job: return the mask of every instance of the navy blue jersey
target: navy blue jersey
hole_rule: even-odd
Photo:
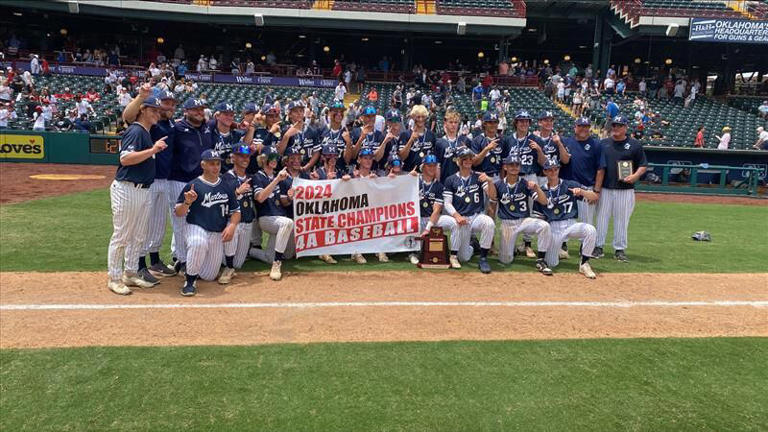
[[[517,182],[513,184],[509,184],[505,178],[497,180],[494,184],[497,192],[498,200],[498,218],[507,220],[525,218],[530,216],[531,209],[529,206],[529,198],[536,199],[537,193],[528,189],[526,180],[520,177]]]
[[[640,142],[632,138],[628,138],[622,141],[615,141],[611,138],[606,138],[601,141],[602,151],[602,161],[605,168],[605,175],[603,187],[611,189],[634,189],[635,185],[621,181],[618,177],[618,163],[621,161],[632,161],[633,173],[642,166],[647,166],[647,160],[644,151]]]
[[[318,180],[328,180],[329,178],[328,173],[325,167],[321,166],[315,170],[316,175],[318,176]],[[340,171],[337,169],[333,178],[331,179],[338,179],[340,178],[348,172],[344,171]]]
[[[289,138],[286,145],[286,148],[294,148],[302,157],[302,165],[307,164],[315,152],[320,151],[319,141],[316,139],[318,131],[316,129],[306,126],[304,130]],[[283,135],[289,130],[291,126],[286,126],[283,130]]]
[[[373,132],[365,136],[361,144],[361,149],[368,148],[375,152],[380,146],[385,136],[381,132],[374,130]],[[359,140],[362,133],[362,128],[358,127],[352,130],[350,134],[352,145],[355,145]],[[380,161],[375,161],[371,170],[375,171],[381,168],[383,169],[386,164],[385,157]]]
[[[560,155],[559,148],[552,138],[552,134],[546,138],[539,137],[539,138],[543,144],[540,143],[543,152],[548,161],[555,161],[559,163],[560,159]],[[536,174],[539,176],[544,176],[542,165],[538,164],[536,165],[537,169]],[[538,157],[537,153],[533,154]]]
[[[215,183],[206,182],[201,176],[194,179],[185,186],[177,199],[177,203],[184,203],[185,199],[184,194],[189,191],[192,184],[197,195],[197,199],[190,205],[186,218],[187,223],[197,225],[210,232],[222,232],[225,228],[231,215],[240,209],[234,190],[220,176]]]
[[[232,150],[245,135],[245,131],[235,129],[231,129],[230,132],[222,134],[218,129],[217,124],[217,120],[214,119],[208,122],[207,127],[210,132],[211,136],[212,149],[219,153],[222,161],[221,171],[224,172],[233,168],[232,155]]]
[[[203,150],[212,148],[211,134],[204,124],[197,128],[194,127],[185,119],[175,123],[173,133],[166,142],[172,150],[171,172],[170,170],[169,180],[179,181],[188,183],[202,174],[201,159],[201,154]]]
[[[570,219],[574,219],[578,217],[578,208],[577,201],[582,198],[576,196],[568,189],[577,188],[584,188],[581,184],[571,180],[561,180],[557,187],[542,186],[542,190],[547,198],[547,205],[542,205],[534,201],[534,213],[545,218],[547,221],[560,221]]]
[[[262,152],[265,152],[267,149],[276,147],[280,140],[277,136],[273,134],[263,127],[260,127],[254,131],[252,143],[256,145],[263,145]],[[257,155],[253,154],[250,159],[246,172],[251,175],[256,174],[259,170],[257,159]]]
[[[535,174],[538,168],[538,153],[534,150],[530,148],[529,140],[533,140],[543,147],[544,143],[540,138],[530,133],[525,137],[521,139],[517,139],[514,132],[507,137],[508,145],[511,152],[517,154],[521,160],[520,175]]]
[[[501,136],[497,136],[498,140],[496,147],[492,150],[488,152],[479,167],[479,170],[485,173],[490,177],[497,175],[500,172],[502,160],[508,156],[510,151],[510,148],[508,140]],[[483,133],[477,136],[472,140],[471,147],[476,154],[479,154],[492,140]]]
[[[421,165],[423,159],[426,155],[434,153],[435,149],[436,139],[432,131],[428,130],[424,131],[423,135],[415,139],[412,144],[409,153],[404,161],[404,170],[410,171]],[[413,131],[406,131],[400,134],[398,151],[406,146],[412,135]]]
[[[156,166],[155,179],[167,179],[170,174],[173,151],[169,144],[174,141],[170,138],[174,130],[174,123],[170,120],[161,120],[150,129],[150,134],[151,138],[154,142],[164,137],[168,137],[165,141],[169,146],[164,150],[155,155],[155,164]]]
[[[281,189],[279,183],[274,189],[272,193],[265,201],[260,203],[256,199],[258,217],[269,216],[287,216],[286,208],[281,205],[280,201]],[[253,191],[254,197],[260,193],[263,190],[274,180],[275,176],[269,176],[261,169],[253,178]]]
[[[434,152],[440,164],[440,181],[443,182],[450,176],[458,172],[459,170],[457,163],[454,159],[457,149],[463,147],[469,147],[471,142],[466,135],[461,135],[452,141],[445,136],[437,139]]]
[[[569,163],[562,166],[560,172],[560,177],[564,179],[572,180],[589,187],[593,187],[595,183],[597,171],[606,167],[602,158],[602,146],[596,137],[590,136],[586,141],[579,141],[572,137],[564,138],[563,143],[570,155],[570,159]]]
[[[120,158],[121,158],[131,153],[146,150],[153,147],[153,142],[149,132],[140,124],[135,122],[127,128],[121,139]],[[126,181],[145,184],[151,184],[155,177],[155,157],[154,155],[135,165],[125,166],[120,163],[117,169],[115,179],[121,181]]]
[[[427,184],[420,175],[419,180],[420,217],[429,217],[432,215],[435,203],[443,205],[443,197],[444,187],[439,181],[434,180]]]
[[[293,183],[294,178],[290,174],[288,177],[279,183],[280,195],[281,198],[288,198],[288,192],[291,188]],[[287,217],[293,218],[293,208],[292,204],[287,207],[284,207]],[[304,173],[300,173],[298,178],[305,179],[309,179],[308,175]]]
[[[242,195],[236,195],[238,200],[241,214],[241,223],[251,223],[256,218],[253,196],[253,190]],[[242,185],[247,179],[251,178],[251,186],[253,186],[253,180],[250,176],[240,177],[231,169],[222,175],[222,179],[228,184],[229,188],[233,191]]]
[[[463,216],[470,216],[484,212],[484,196],[483,185],[480,183],[478,174],[473,172],[468,178],[462,178],[459,173],[452,176],[447,179],[444,185],[444,201],[450,201],[456,211]]]
[[[321,148],[326,145],[335,147],[337,152],[336,169],[341,172],[345,171],[347,165],[344,159],[344,152],[346,148],[346,143],[343,138],[343,133],[345,129],[343,127],[339,130],[332,130],[328,127],[325,127],[317,131],[315,140],[316,140],[317,145]]]

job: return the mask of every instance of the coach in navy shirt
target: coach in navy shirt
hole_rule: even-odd
[[[561,178],[574,181],[600,194],[606,166],[602,158],[602,147],[597,137],[591,134],[591,124],[589,118],[583,117],[576,120],[574,131],[574,136],[563,139],[565,147],[570,155],[569,163],[562,166],[560,174]],[[594,225],[594,216],[597,202],[588,202],[581,199],[578,203],[578,208],[580,221]]]

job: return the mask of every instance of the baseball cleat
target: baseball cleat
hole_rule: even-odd
[[[600,259],[599,258],[605,257],[604,256],[604,252],[602,247],[595,247],[593,250],[592,257]]]
[[[457,255],[450,255],[449,260],[451,269],[459,269],[462,267]]]
[[[623,250],[617,250],[615,253],[615,259],[621,262],[628,263],[629,261],[628,257],[626,255]]]
[[[161,261],[149,267],[149,272],[154,276],[159,278],[162,277],[171,277],[177,274],[173,266],[166,265]]]
[[[525,253],[528,258],[534,258],[537,256],[536,254],[530,246],[526,246],[525,249]]]
[[[181,295],[183,296],[187,296],[187,297],[196,295],[196,282],[195,282],[191,284],[185,283],[181,290]]]
[[[487,258],[480,258],[478,262],[478,266],[481,272],[485,274],[491,273],[491,269],[490,265],[487,260]]]
[[[415,254],[409,254],[409,256],[408,258],[410,263],[414,265],[420,264],[419,263],[419,259],[417,255]]]
[[[389,261],[389,259],[386,253],[378,253],[376,254],[379,261],[379,262],[384,263],[388,263]]]
[[[544,259],[538,259],[536,262],[536,267],[538,271],[545,275],[550,276],[554,273],[552,271],[548,266],[548,265]]]
[[[560,260],[564,260],[570,258],[568,251],[560,249],[558,252],[558,256]]]
[[[234,268],[225,267],[220,275],[218,279],[218,283],[221,284],[226,284],[230,283],[232,278],[235,274],[235,272]]]
[[[473,236],[470,240],[470,246],[472,247],[473,251],[473,255],[476,255],[480,253],[481,247],[477,238]]]
[[[330,255],[319,255],[319,259],[328,264],[337,264],[337,261]]]
[[[274,261],[269,275],[271,279],[275,281],[279,281],[282,277],[281,268],[282,261]]]
[[[143,279],[137,274],[128,275],[127,273],[122,276],[122,283],[129,287],[133,286],[143,288],[150,288],[156,284]]]
[[[596,279],[596,275],[592,269],[588,261],[584,263],[579,266],[579,272],[585,276],[590,279]]]
[[[144,268],[139,270],[138,270],[137,274],[141,279],[154,285],[156,285],[160,282],[158,278],[157,278],[150,272],[148,268]]]
[[[114,293],[121,295],[128,295],[132,294],[131,289],[126,286],[120,281],[116,281],[110,280],[107,284],[108,289]]]
[[[526,250],[524,245],[520,245],[516,247],[514,251],[514,255],[516,256],[525,254],[525,252]]]
[[[352,259],[358,264],[365,264],[368,262],[362,254],[352,254]]]

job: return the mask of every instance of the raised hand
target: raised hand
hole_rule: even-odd
[[[270,127],[270,128],[269,132],[274,135],[275,135],[280,132],[280,124],[277,122]]]
[[[487,182],[490,178],[484,173],[479,173],[478,180],[478,181],[482,183]]]
[[[580,188],[569,188],[569,191],[575,196],[581,196],[582,192],[582,189]]]
[[[530,148],[538,152],[542,151],[540,146],[539,145],[535,140],[531,139],[529,139],[528,143]]]
[[[196,192],[194,190],[194,184],[190,186],[190,190],[184,193],[184,202],[186,205],[190,205],[195,202],[198,196]]]
[[[143,100],[149,97],[152,88],[149,83],[144,83],[139,89],[139,95]]]
[[[289,175],[287,170],[284,168],[278,173],[277,177],[278,181],[280,181],[285,180],[288,176]]]
[[[495,138],[489,142],[486,147],[487,148],[490,150],[492,150],[497,147],[499,140],[499,138]]]
[[[166,149],[167,145],[165,141],[168,137],[166,135],[155,142],[152,149],[154,153],[158,153]]]
[[[247,178],[236,190],[236,194],[240,195],[244,195],[246,193],[251,191],[252,189],[250,184],[251,180],[251,178]]]
[[[527,181],[527,187],[529,190],[533,190],[536,188],[537,184],[535,181]]]

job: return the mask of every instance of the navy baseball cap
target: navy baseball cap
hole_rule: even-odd
[[[258,108],[256,104],[253,102],[249,102],[244,105],[243,110],[244,113],[254,113],[258,112]]]
[[[346,108],[345,107],[342,101],[336,100],[335,100],[330,104],[329,109],[330,110],[343,110]]]
[[[188,109],[203,108],[207,106],[207,104],[202,101],[202,100],[194,98],[190,98],[185,101],[183,105],[183,109]]]
[[[555,118],[554,112],[553,111],[545,110],[540,113],[538,117],[538,120],[541,120],[549,118]]]
[[[402,161],[397,154],[392,154],[388,159],[387,165],[390,166],[394,167],[398,167],[402,166]]]
[[[280,159],[280,155],[274,148],[270,147],[268,147],[261,155],[266,157],[269,160],[278,160]]]
[[[498,114],[494,112],[486,111],[483,116],[483,122],[499,122],[499,118]]]
[[[618,124],[626,126],[627,124],[628,126],[628,120],[626,117],[619,115],[615,117],[614,117],[611,122],[612,125]]]
[[[475,153],[469,148],[467,147],[463,147],[458,150],[456,154],[458,158],[474,157]]]
[[[158,89],[153,90],[153,97],[155,97],[161,100],[170,100],[168,99],[174,100],[176,99],[175,95],[170,91]]]
[[[161,100],[159,98],[151,96],[147,98],[142,102],[142,106],[157,108],[160,108],[161,104]]]
[[[517,153],[510,153],[508,156],[503,159],[502,163],[505,164],[515,164],[519,165],[521,164],[521,160]]]
[[[385,119],[389,122],[398,123],[402,122],[402,118],[399,111],[395,110],[391,110],[386,113]]]
[[[369,148],[366,147],[361,150],[359,154],[359,157],[373,157],[373,150]]]
[[[575,125],[578,126],[591,126],[591,122],[589,118],[587,117],[580,117],[575,121]]]
[[[321,151],[321,152],[323,156],[339,155],[336,146],[332,145],[326,145],[322,146]]]
[[[369,105],[364,108],[362,115],[376,115],[377,113],[377,111],[375,107],[371,105]]]
[[[293,146],[291,147],[287,147],[284,152],[284,156],[300,155],[300,149],[297,147]]]
[[[439,162],[434,154],[427,154],[423,160],[423,164],[436,164]]]
[[[288,111],[292,111],[291,110],[300,108],[302,109],[304,108],[304,104],[299,100],[295,100],[290,102],[287,107]]]
[[[220,160],[220,156],[219,153],[213,150],[209,149],[202,151],[201,158],[201,160],[205,161],[214,160]]]
[[[215,111],[222,112],[234,112],[235,110],[234,105],[228,102],[221,102],[215,106]]]
[[[543,167],[544,170],[546,170],[560,167],[560,164],[558,160],[556,160],[548,159],[545,163]]]
[[[273,114],[277,114],[280,112],[279,111],[274,105],[270,104],[264,104],[261,108],[261,112],[266,115],[271,113]]]
[[[251,155],[252,153],[250,147],[246,145],[241,141],[233,148],[233,152],[234,154],[247,155]]]
[[[532,118],[528,111],[524,110],[519,110],[515,115],[514,120],[531,120]]]

